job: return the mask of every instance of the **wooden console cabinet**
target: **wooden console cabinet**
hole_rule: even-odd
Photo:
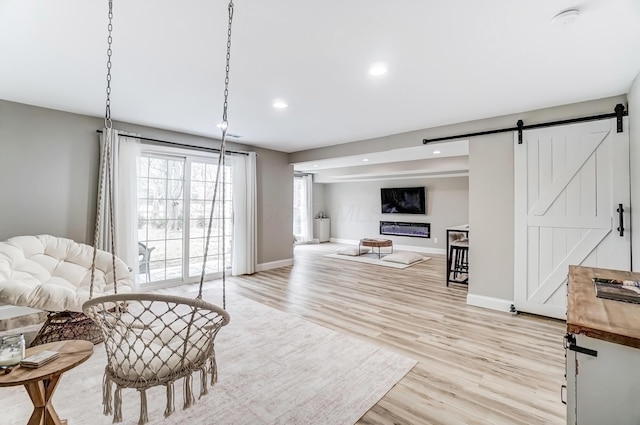
[[[625,280],[640,280],[640,273],[576,266],[570,266],[568,289],[567,334],[565,338],[567,391],[566,392],[567,414],[567,425],[635,425],[640,424],[640,404],[637,399],[640,394],[640,304],[603,299],[596,297],[593,278],[599,278]]]

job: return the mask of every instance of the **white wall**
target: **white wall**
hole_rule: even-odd
[[[630,151],[631,193],[631,207],[632,251],[632,269],[635,271],[640,271],[640,71],[634,81],[628,94],[629,125],[630,129]]]
[[[334,183],[326,185],[325,200],[331,220],[331,237],[335,239],[355,241],[365,237],[379,237],[379,221],[397,221],[427,223],[431,223],[431,238],[426,238],[384,235],[384,237],[393,240],[393,244],[438,249],[444,251],[446,244],[446,227],[469,223],[469,181],[467,177],[454,177],[450,178],[442,178]],[[401,187],[415,187],[423,185],[426,189],[426,203],[427,215],[412,214],[381,214],[380,188]]]

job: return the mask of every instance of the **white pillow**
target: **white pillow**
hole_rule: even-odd
[[[337,254],[353,256],[357,256],[368,253],[370,251],[369,248],[363,247],[361,247],[358,251],[358,247],[345,247],[343,248],[338,249],[334,252]]]
[[[411,264],[415,262],[423,260],[424,258],[423,256],[414,252],[406,251],[404,252],[399,252],[384,256],[382,259],[383,261],[387,261],[405,264]]]

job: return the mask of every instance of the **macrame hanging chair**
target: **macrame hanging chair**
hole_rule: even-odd
[[[146,389],[163,384],[166,388],[166,399],[165,418],[175,411],[174,388],[176,381],[183,378],[183,406],[188,409],[195,401],[193,386],[193,372],[200,375],[200,397],[208,393],[208,383],[213,386],[217,379],[217,367],[214,348],[214,340],[219,330],[229,322],[230,318],[226,310],[226,287],[224,229],[222,236],[222,275],[223,309],[201,299],[214,212],[220,182],[224,186],[224,174],[226,138],[231,29],[234,5],[232,0],[228,5],[229,19],[227,46],[222,135],[215,186],[210,215],[198,295],[195,299],[167,295],[144,293],[117,294],[117,287],[114,295],[93,298],[93,284],[90,291],[90,298],[83,306],[83,310],[100,328],[103,334],[107,360],[103,382],[103,414],[108,415],[113,414],[113,422],[122,422],[122,390],[127,388],[139,390],[141,400],[139,424],[148,423]],[[100,167],[108,197],[113,198],[112,178],[110,167],[112,128],[110,109],[111,56],[113,3],[109,0],[107,83],[107,96],[105,117],[106,141]],[[111,249],[115,254],[115,234],[112,207],[109,212],[110,221]],[[98,214],[94,239],[94,261],[91,272],[95,269],[95,255],[99,241]],[[99,194],[99,207],[104,201]],[[224,190],[222,190],[222,201],[224,204]],[[224,219],[224,207],[220,209]]]

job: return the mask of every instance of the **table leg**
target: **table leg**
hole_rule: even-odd
[[[449,286],[450,278],[451,262],[449,250],[450,250],[449,245],[450,230],[448,228],[446,231],[446,259],[447,269],[446,284],[447,288]]]
[[[66,425],[67,421],[59,418],[51,402],[52,397],[54,393],[61,375],[59,374],[47,379],[36,382],[28,383],[24,385],[26,390],[29,395],[34,406],[34,410],[28,422],[28,425]]]

